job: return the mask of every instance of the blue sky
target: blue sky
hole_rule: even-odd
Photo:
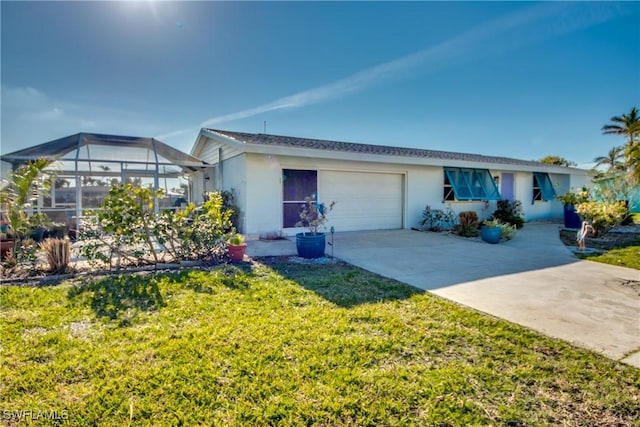
[[[1,2],[1,150],[2,154],[82,131],[156,137],[188,153],[201,126],[260,133],[266,120],[268,133],[367,143],[426,148],[537,159],[549,154],[560,155],[583,166],[625,140],[602,135],[600,129],[610,118],[640,105],[640,3],[516,2],[422,2],[400,3],[372,2],[339,3],[327,2],[246,3],[206,2]]]

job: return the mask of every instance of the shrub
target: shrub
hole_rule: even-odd
[[[497,203],[497,210],[492,214],[492,218],[504,223],[507,223],[513,225],[518,229],[522,228],[524,224],[524,219],[522,207],[522,203],[519,201],[499,200]]]
[[[155,192],[149,188],[137,187],[131,184],[126,184],[112,187],[102,206],[103,209],[85,218],[80,239],[80,252],[93,265],[102,263],[112,269],[114,257],[117,269],[123,264],[157,263],[166,258],[177,261],[182,260],[196,260],[219,261],[225,258],[227,236],[235,230],[230,219],[234,211],[230,208],[225,208],[222,193],[207,193],[205,202],[198,208],[192,203],[177,211],[166,210],[157,215],[154,211],[154,201],[162,195],[161,191]],[[158,251],[157,244],[161,246],[164,251]]]
[[[479,219],[477,213],[474,211],[464,211],[459,213],[458,218],[459,218],[459,222],[458,235],[465,237],[476,237],[480,234],[479,227]]]
[[[576,207],[576,211],[584,221],[588,221],[594,228],[594,237],[602,236],[615,227],[621,224],[629,214],[625,202],[622,201],[613,203],[601,202],[592,202],[580,203]]]
[[[67,271],[71,256],[71,245],[68,239],[49,238],[39,244],[40,248],[44,251],[49,265],[49,271],[53,273],[62,273]]]
[[[90,261],[100,261],[111,266],[113,256],[115,255],[117,268],[123,263],[158,263],[158,255],[151,238],[155,223],[154,203],[157,198],[162,198],[163,190],[154,191],[150,188],[136,186],[132,184],[113,185],[104,199],[101,210],[92,213],[85,222],[81,238],[83,242],[81,252]],[[147,257],[151,254],[152,260]]]
[[[508,224],[504,223],[503,223],[499,225],[501,229],[501,239],[510,240],[512,239],[516,232],[517,228],[515,225]]]
[[[222,194],[217,192],[208,193],[207,199],[198,210],[191,202],[180,215],[177,222],[178,228],[174,231],[177,236],[176,254],[178,259],[185,260],[195,260],[218,261],[222,260],[226,253],[226,243],[229,230],[233,230],[230,218],[232,214],[231,209],[224,209]]]
[[[456,224],[456,214],[449,206],[445,210],[433,209],[428,204],[422,212],[422,218],[419,224],[421,228],[430,231],[440,231],[452,229]]]
[[[477,227],[479,219],[477,213],[474,211],[465,211],[463,212],[462,212],[458,215],[459,219],[459,224],[462,226],[475,226]]]
[[[238,231],[239,227],[239,216],[240,210],[236,204],[235,197],[235,193],[233,189],[229,190],[230,191],[225,190],[220,192],[221,198],[222,196],[223,210],[230,212],[229,220],[232,228]],[[233,231],[230,228],[228,231],[229,232]]]

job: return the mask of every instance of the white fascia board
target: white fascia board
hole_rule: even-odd
[[[202,147],[206,144],[207,140],[213,140],[225,145],[231,146],[239,150],[244,152],[246,144],[245,143],[229,137],[213,132],[211,132],[205,129],[201,129],[194,145],[190,154],[198,158],[202,151]]]
[[[328,159],[335,160],[342,160],[410,165],[419,165],[441,167],[458,167],[523,172],[544,172],[562,174],[584,174],[589,172],[581,169],[569,168],[552,165],[542,165],[538,166],[480,162],[460,160],[423,157],[397,156],[348,152],[333,151],[295,147],[255,144],[244,144],[244,149],[248,153]]]
[[[194,156],[195,157],[199,157],[202,151],[202,147],[206,138],[202,135],[202,131],[200,131],[192,148],[190,151],[190,155]]]

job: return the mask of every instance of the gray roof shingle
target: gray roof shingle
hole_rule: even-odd
[[[207,131],[228,137],[244,143],[277,146],[315,149],[333,151],[367,154],[439,159],[501,164],[529,166],[551,166],[540,162],[496,156],[488,156],[476,154],[412,148],[334,141],[265,134],[258,134],[212,129],[204,129]]]

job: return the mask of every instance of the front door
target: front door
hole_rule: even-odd
[[[317,198],[317,170],[302,170],[284,169],[282,174],[283,196],[283,228],[293,228],[300,219],[299,215],[301,206],[305,203],[305,197],[312,197]]]
[[[514,174],[510,173],[502,173],[501,178],[501,188],[500,190],[502,199],[513,201],[515,200],[514,187]]]

